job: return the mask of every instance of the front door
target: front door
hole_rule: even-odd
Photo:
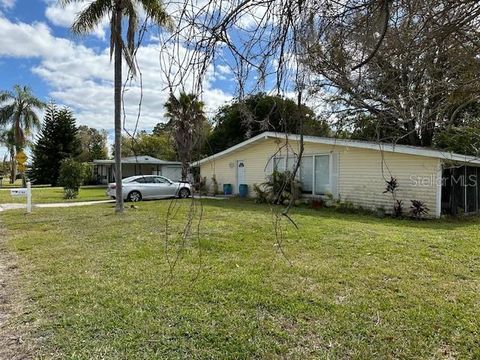
[[[241,184],[245,184],[245,163],[243,160],[239,160],[238,162],[237,160],[237,192],[239,192],[239,185]]]

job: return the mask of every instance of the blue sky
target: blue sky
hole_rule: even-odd
[[[29,85],[38,97],[46,101],[53,100],[59,104],[69,106],[73,110],[79,124],[111,130],[113,121],[113,91],[112,82],[113,68],[108,56],[108,19],[89,36],[79,37],[71,34],[69,28],[76,14],[85,4],[74,4],[62,9],[55,0],[0,0],[0,89],[10,89],[14,84]],[[143,75],[143,92],[144,96],[139,128],[150,129],[158,122],[163,121],[163,104],[167,97],[165,77],[161,70],[159,58],[159,46],[156,33],[149,33],[138,54],[138,59]],[[235,88],[233,77],[226,65],[219,63],[211,68],[204,84],[203,100],[210,115],[219,107],[232,98]],[[138,81],[130,86],[125,99],[127,127],[133,127],[136,119],[140,89]]]

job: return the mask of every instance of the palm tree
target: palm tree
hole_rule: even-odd
[[[96,0],[91,2],[83,11],[78,14],[72,26],[72,31],[77,34],[87,34],[94,30],[101,23],[102,19],[108,16],[110,20],[110,57],[114,56],[114,117],[115,139],[114,151],[115,159],[116,199],[116,212],[123,212],[122,179],[121,154],[121,99],[122,77],[122,52],[124,56],[128,66],[133,72],[135,69],[134,59],[135,43],[135,35],[138,29],[139,13],[139,9],[143,8],[148,18],[158,25],[169,27],[171,23],[170,19],[161,0]],[[124,16],[128,19],[128,26],[126,34],[126,45],[123,39],[122,26],[122,20]],[[60,3],[65,6],[70,3],[79,2],[83,2],[83,0],[60,0]]]
[[[164,116],[169,120],[168,126],[171,130],[172,136],[174,140],[174,146],[180,161],[182,162],[182,180],[186,180],[188,175],[189,163],[191,161],[195,147],[202,141],[202,135],[206,118],[204,112],[204,103],[198,100],[197,96],[193,94],[188,94],[181,92],[178,98],[173,94],[170,95],[169,99],[164,105],[167,111]]]
[[[16,167],[15,154],[22,150],[26,144],[26,139],[34,129],[40,127],[40,120],[35,111],[45,107],[45,103],[35,97],[32,93],[30,88],[26,86],[22,87],[18,85],[14,85],[13,91],[0,91],[0,126],[10,126],[14,142],[14,146],[11,153],[11,169],[10,182],[13,183],[16,177]]]
[[[2,167],[3,167],[2,171],[5,173],[1,175],[3,176],[5,174],[7,167],[7,156],[11,157],[10,158],[10,169],[14,166],[15,154],[15,140],[13,132],[13,129],[10,129],[6,130],[1,130],[0,133],[0,144],[1,144],[7,148],[7,152],[4,157]]]

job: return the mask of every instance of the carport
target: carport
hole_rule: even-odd
[[[164,176],[174,181],[181,180],[181,163],[179,162],[163,160],[148,156],[134,156],[122,158],[122,177],[124,178],[137,175],[159,175]],[[115,163],[113,159],[107,160],[93,160],[93,176],[101,184],[107,184],[115,181]]]

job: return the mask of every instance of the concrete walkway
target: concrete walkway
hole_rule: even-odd
[[[113,203],[115,200],[99,200],[97,201],[91,201],[75,202],[53,203],[34,204],[33,207],[36,208],[57,208],[68,207],[83,206],[108,203]],[[0,204],[0,212],[8,210],[21,209],[26,208],[26,204],[14,203],[7,204]]]

